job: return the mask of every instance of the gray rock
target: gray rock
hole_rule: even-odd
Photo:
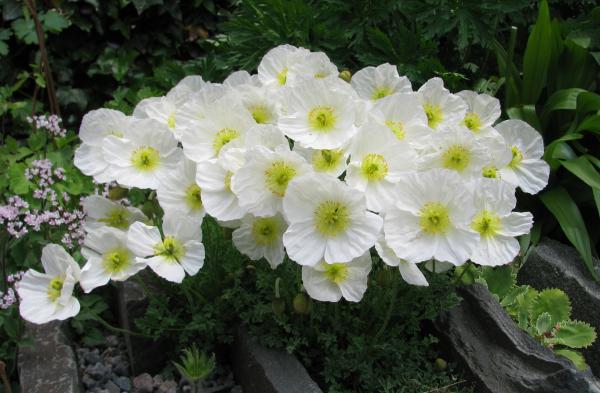
[[[113,335],[110,335],[105,337],[105,342],[108,347],[118,347],[119,343],[119,339],[117,336]]]
[[[86,374],[84,374],[81,380],[82,383],[85,388],[89,390],[94,388],[98,385],[98,381],[97,381],[88,375]]]
[[[600,334],[600,286],[591,276],[575,249],[550,239],[543,239],[531,253],[527,261],[520,270],[518,276],[518,282],[522,284],[528,284],[537,289],[554,288],[561,288],[569,297],[572,304],[572,318],[590,323]],[[600,376],[600,341],[598,338],[593,345],[582,351],[595,376]],[[600,265],[596,259],[596,266]]]
[[[85,372],[94,379],[98,381],[102,381],[104,382],[110,379],[111,371],[110,367],[101,363],[96,363],[96,364],[85,367]]]
[[[249,336],[243,329],[239,329],[236,340],[232,348],[232,360],[235,376],[246,392],[275,393],[323,393],[315,382],[311,379],[306,370],[298,360],[291,354],[281,351],[265,348],[253,340]]]
[[[157,391],[159,392],[157,393],[176,393],[177,389],[177,384],[175,381],[171,380],[166,380],[168,381],[163,381],[158,387]]]
[[[132,386],[131,381],[129,378],[125,377],[119,377],[115,376],[112,378],[112,382],[114,382],[121,390],[128,391],[128,392],[132,390]]]
[[[83,358],[86,364],[93,365],[101,362],[102,360],[98,349],[93,349],[95,350],[84,352]]]
[[[118,363],[113,366],[113,373],[119,376],[129,376],[129,366],[127,362],[125,361],[121,361],[123,362]]]
[[[151,375],[147,373],[142,373],[144,374],[139,375],[133,379],[133,386],[141,393],[152,393],[154,386],[153,379]]]
[[[243,393],[242,387],[238,385],[234,386],[231,390],[230,393]]]
[[[483,393],[600,393],[600,385],[589,371],[583,372],[576,370],[571,362],[564,358],[554,355],[552,351],[543,347],[527,333],[519,328],[485,287],[477,284],[458,289],[463,300],[459,305],[448,311],[442,313],[434,324],[442,341],[454,354],[459,362],[477,381],[479,386],[476,392]]]
[[[121,393],[121,389],[120,388],[117,384],[112,381],[110,381],[105,385],[105,389],[110,393]]]
[[[33,345],[20,348],[18,355],[18,365],[21,391],[29,393],[81,393],[81,387],[76,357],[68,339],[63,330],[60,322],[53,322],[42,325],[25,323],[25,335],[33,338]]]

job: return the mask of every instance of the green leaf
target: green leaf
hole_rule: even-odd
[[[535,327],[538,335],[541,335],[545,333],[550,331],[553,327],[552,322],[552,318],[550,314],[546,312],[544,312],[538,316]]]
[[[575,110],[577,105],[577,96],[587,90],[576,88],[571,88],[569,89],[564,89],[557,91],[549,97],[544,106],[542,112],[541,117],[545,124],[548,119],[547,118],[551,112],[558,110]]]
[[[582,117],[586,115],[591,112],[597,112],[600,108],[600,95],[590,92],[586,92],[580,94],[577,98],[577,112],[578,116]]]
[[[576,132],[587,131],[589,131],[600,134],[600,115],[591,115],[582,120],[576,128]]]
[[[502,299],[509,291],[513,286],[516,283],[512,274],[512,269],[508,266],[495,267],[497,268],[487,267],[483,268],[482,275],[486,282],[487,282],[488,288],[491,292],[497,295]]]
[[[8,170],[9,182],[9,187],[11,191],[18,195],[22,195],[28,193],[33,186],[31,182],[25,177],[25,172],[26,166],[22,163],[17,163],[10,166]]]
[[[7,41],[12,35],[12,31],[8,29],[1,29],[0,32],[0,57],[3,56],[7,55],[9,52],[9,48],[5,41]]]
[[[45,31],[53,33],[58,33],[66,28],[70,25],[70,21],[61,14],[54,10],[51,10],[46,13],[39,16],[41,22],[44,30]]]
[[[567,346],[573,348],[585,348],[591,345],[595,341],[597,336],[594,328],[587,323],[579,321],[564,321],[559,323],[560,327],[555,330],[555,339],[558,344]]]
[[[140,15],[147,9],[155,5],[161,5],[163,4],[163,0],[131,0],[134,5],[137,11],[138,15]]]
[[[555,325],[558,323],[569,319],[571,311],[571,304],[569,298],[562,290],[555,288],[550,288],[539,292],[532,305],[531,312],[531,320],[536,322],[540,315],[547,312],[551,317],[551,324]]]
[[[583,355],[576,351],[565,349],[555,349],[554,352],[556,354],[568,358],[572,362],[573,362],[577,369],[581,370],[585,370],[589,367],[585,361]]]
[[[524,104],[534,104],[537,102],[542,90],[546,84],[548,69],[552,54],[552,34],[550,14],[547,2],[543,0],[540,3],[538,18],[528,39],[527,45],[525,50],[523,64],[523,80],[522,99]]]
[[[45,145],[47,140],[47,136],[46,132],[42,131],[35,131],[27,138],[28,146],[34,151],[38,151],[42,149]]]
[[[25,19],[21,18],[13,21],[11,25],[17,38],[21,40],[26,44],[38,44],[38,39],[33,19]]]
[[[600,190],[597,189],[593,189],[593,194],[594,200],[598,211],[599,217],[600,215]]]
[[[588,185],[593,188],[600,190],[600,175],[596,169],[585,156],[580,156],[580,157],[566,161],[562,161],[561,164],[568,170]]]
[[[509,107],[506,111],[510,119],[519,119],[525,121],[537,130],[542,130],[541,123],[537,115],[535,105],[524,105],[510,108]]]
[[[561,187],[556,187],[540,195],[540,199],[557,220],[565,235],[573,245],[577,249],[590,273],[597,281],[599,279],[593,265],[590,240],[589,235],[579,208],[565,189]]]

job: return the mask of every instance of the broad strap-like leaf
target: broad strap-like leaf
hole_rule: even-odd
[[[542,90],[546,85],[548,70],[552,54],[552,45],[551,41],[553,37],[548,3],[544,0],[540,2],[538,18],[528,39],[527,45],[525,50],[523,64],[523,86],[521,98],[524,104],[535,104],[538,100]]]

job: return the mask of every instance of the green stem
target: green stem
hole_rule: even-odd
[[[0,264],[2,272],[2,292],[6,292],[8,288],[7,278],[6,263],[6,253],[7,249],[6,245],[8,241],[6,237],[4,235],[0,237]]]
[[[131,331],[127,329],[123,329],[112,325],[105,320],[97,314],[91,313],[93,319],[99,322],[105,327],[110,330],[114,332],[125,334],[126,334],[139,337],[152,338],[151,336],[144,334],[136,332]]]
[[[468,269],[468,267],[466,263],[465,265],[462,272],[461,273],[458,277],[455,282],[455,285],[459,285],[461,282],[462,278],[465,274]]]
[[[396,301],[398,293],[398,279],[394,276],[392,285],[390,301],[383,322],[381,326],[374,337],[373,342],[376,342],[386,329],[389,322],[391,318]]]

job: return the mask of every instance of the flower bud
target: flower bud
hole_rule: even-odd
[[[340,78],[347,82],[350,82],[352,75],[351,71],[346,69],[346,70],[341,71],[339,75]]]
[[[308,297],[305,293],[300,292],[295,296],[293,300],[293,304],[294,312],[301,315],[307,315],[310,313],[311,303],[310,299]]]

